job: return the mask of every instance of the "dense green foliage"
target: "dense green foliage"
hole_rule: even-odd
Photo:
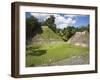
[[[64,30],[59,30],[58,34],[62,37],[62,39],[66,41],[67,40],[73,35],[75,34],[76,30],[76,28],[72,26],[67,26],[69,27],[62,29]]]
[[[46,19],[47,20],[43,22],[43,25],[47,26],[53,30],[53,31],[57,31],[56,30],[55,18],[52,14],[50,17]]]
[[[80,32],[87,31],[89,32],[89,24],[86,26],[80,26],[79,28],[75,28],[78,29],[76,30]]]
[[[38,21],[34,16],[32,16],[27,18],[26,19],[26,39],[30,38],[36,34],[38,32],[42,32],[41,27],[41,25]],[[36,32],[36,30],[37,30],[37,31]]]

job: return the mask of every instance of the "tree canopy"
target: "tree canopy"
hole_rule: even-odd
[[[37,32],[40,32],[41,28],[41,24],[37,21],[39,20],[33,16],[26,18],[26,37],[27,39],[35,35],[37,29],[38,30],[40,30]]]

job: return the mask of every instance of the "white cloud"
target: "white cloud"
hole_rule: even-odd
[[[67,24],[72,23],[73,19],[72,21],[72,18],[67,18],[66,21],[66,23],[69,23]]]
[[[78,15],[64,15],[64,17],[68,17],[73,18],[77,16]]]
[[[55,17],[55,24],[58,26],[56,27],[62,29],[68,26],[76,23],[76,20],[72,18],[72,16],[67,18],[64,17],[58,14],[54,15]],[[75,16],[73,16],[73,17],[74,17]]]
[[[46,20],[50,15],[48,14],[42,13],[44,14],[38,13],[31,13],[31,15],[35,17],[41,22]]]
[[[62,23],[64,24],[59,24],[58,23],[57,28],[62,29],[63,29],[69,25]]]
[[[51,16],[49,15],[54,15],[55,19],[55,23],[57,27],[58,28],[62,29],[68,26],[76,23],[76,20],[72,18],[76,16],[77,15],[66,15],[62,16],[58,14],[48,14],[42,13],[44,14],[38,13],[32,13],[30,14],[34,16],[41,22],[42,22],[49,18]]]
[[[76,22],[76,20],[74,20],[73,19],[72,24],[75,24]]]
[[[65,21],[67,20],[63,17],[57,14],[53,16],[55,16],[55,24],[59,24],[66,23]]]

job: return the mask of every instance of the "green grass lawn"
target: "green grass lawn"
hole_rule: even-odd
[[[89,49],[88,47],[82,47],[69,44],[68,44],[65,42],[61,42],[57,43],[52,43],[48,44],[36,45],[27,45],[26,50],[26,67],[38,66],[39,65],[44,64],[48,64],[48,65],[54,62],[56,62],[64,59],[69,58],[73,56],[77,56],[81,55],[85,54],[84,55],[88,53]]]

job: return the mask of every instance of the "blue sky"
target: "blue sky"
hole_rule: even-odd
[[[76,19],[77,23],[73,24],[76,26],[86,25],[90,23],[90,22],[89,18],[90,20],[89,15],[84,15],[86,16],[80,15],[82,16],[78,16],[74,19]]]
[[[88,25],[90,21],[88,20],[90,20],[90,16],[88,15],[84,15],[72,14],[68,14],[56,13],[58,14],[50,13],[51,14],[47,13],[38,13],[30,12],[26,12],[26,17],[34,16],[39,20],[37,21],[41,22],[45,21],[48,17],[49,19],[50,15],[53,15],[55,18],[55,23],[57,27],[58,28],[62,29],[68,26],[73,26],[78,27]]]

